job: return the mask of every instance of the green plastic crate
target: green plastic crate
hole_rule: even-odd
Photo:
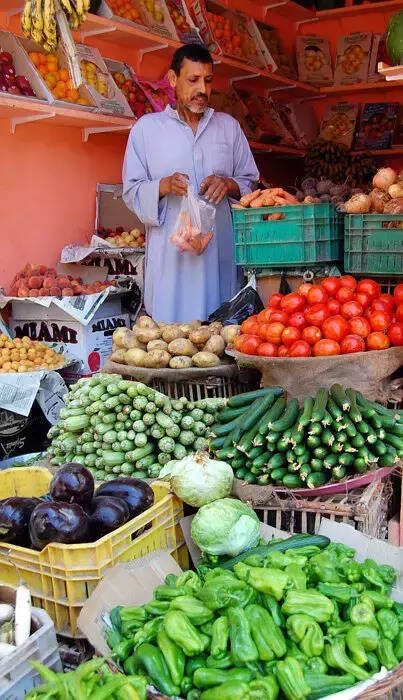
[[[390,223],[403,222],[403,216],[399,214],[354,214],[345,216],[344,247],[344,267],[346,272],[395,275],[403,275],[403,228],[389,228]]]
[[[329,202],[309,205],[296,205],[242,209],[232,209],[235,252],[235,262],[245,267],[257,266],[264,267],[302,266],[308,264],[343,260],[343,218]],[[284,219],[273,221],[267,220],[267,215],[283,213]]]

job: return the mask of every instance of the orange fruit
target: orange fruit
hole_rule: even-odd
[[[54,62],[47,62],[47,64],[48,72],[52,72],[57,73],[58,71],[58,64]]]
[[[65,102],[72,103],[74,103],[74,100],[72,98],[68,97],[65,97],[63,98]]]
[[[47,61],[52,60],[56,62],[58,62],[58,58],[56,54],[52,53],[48,53],[50,54],[47,54]]]
[[[71,89],[75,88],[74,87],[73,83],[71,79],[68,79],[66,82],[66,86],[68,90]]]
[[[43,65],[47,63],[47,57],[46,55],[42,53],[38,53],[38,59],[40,64]]]
[[[64,82],[62,81],[57,81],[56,86],[56,88],[59,92],[60,93],[64,95],[66,94],[66,86]]]
[[[83,98],[79,98],[78,100],[77,98],[77,104],[79,104],[83,105],[88,106],[89,104],[88,100],[87,100]]]
[[[29,56],[33,64],[37,67],[40,65],[40,54],[39,54],[36,52],[29,52]]]
[[[49,72],[45,75],[45,79],[48,85],[51,85],[56,86],[57,80],[57,75],[53,72]]]
[[[76,100],[79,98],[79,92],[75,89],[74,88],[67,91],[67,97],[75,101]]]
[[[69,75],[68,70],[64,69],[60,69],[58,72],[59,78],[59,80],[66,82],[64,83],[68,82],[69,78]]]
[[[42,77],[44,77],[48,74],[48,70],[46,65],[39,65],[38,70],[38,71]]]
[[[60,88],[56,88],[53,90],[53,94],[56,99],[64,99],[65,95],[65,90],[62,90],[61,92]]]

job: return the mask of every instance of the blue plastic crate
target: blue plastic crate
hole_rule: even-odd
[[[329,202],[309,205],[296,205],[242,209],[232,209],[235,252],[235,260],[237,264],[246,267],[258,266],[265,267],[301,266],[309,264],[343,260],[343,218]],[[277,220],[268,220],[268,216],[281,213],[283,218]]]
[[[403,275],[403,221],[403,216],[398,214],[354,214],[345,216],[344,249],[344,267],[347,273],[365,273],[383,275]]]

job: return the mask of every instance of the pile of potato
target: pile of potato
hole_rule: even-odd
[[[217,366],[227,346],[232,344],[234,339],[240,332],[240,326],[234,325],[224,327],[220,322],[214,322],[209,325],[201,325],[200,320],[182,324],[175,324],[157,323],[147,316],[141,316],[132,330],[125,328],[118,328],[113,335],[113,351],[110,359],[117,363],[146,368],[159,368],[186,369],[192,367],[205,368]]]

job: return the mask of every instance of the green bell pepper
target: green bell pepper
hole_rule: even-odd
[[[356,604],[351,608],[350,613],[350,620],[353,625],[374,625],[376,620],[375,615],[372,609],[364,601]]]
[[[175,587],[178,579],[178,576],[174,574],[168,574],[165,578],[164,582],[166,586],[167,585],[171,587]]]
[[[347,560],[342,564],[341,569],[344,575],[349,583],[358,583],[361,579],[361,571],[360,564],[354,560]]]
[[[387,670],[390,670],[399,664],[399,662],[394,652],[394,648],[391,639],[381,638],[378,645],[377,651],[377,655],[380,662],[382,666],[385,666]]]
[[[167,695],[179,695],[180,691],[180,687],[174,684],[163,656],[162,652],[156,647],[148,643],[144,643],[137,648],[136,653],[136,658],[139,665],[143,667],[158,690]]]
[[[293,550],[282,552],[277,550],[269,553],[266,555],[264,567],[268,567],[266,566],[283,569],[288,565],[295,564],[301,567],[305,567],[308,557],[299,554],[299,550],[295,550],[296,554],[292,554]],[[245,563],[250,563],[245,560]]]
[[[151,642],[155,640],[157,636],[158,630],[162,627],[163,623],[163,617],[156,617],[151,620],[145,623],[143,627],[138,631],[135,634],[133,638],[135,643],[136,647],[145,642]]]
[[[286,587],[289,582],[288,576],[280,569],[273,568],[271,569],[262,569],[248,566],[242,562],[238,562],[234,567],[234,572],[239,579],[247,583],[255,589],[260,592],[272,595],[276,600],[280,600],[283,596]]]
[[[376,613],[376,617],[379,627],[381,636],[388,639],[392,641],[396,638],[399,632],[399,621],[397,616],[392,610],[388,609],[381,609]]]
[[[209,579],[205,582],[198,594],[198,598],[203,602],[206,607],[213,611],[226,607],[231,604],[240,605],[247,605],[250,601],[254,593],[253,589],[242,581],[238,580],[232,573],[219,570],[221,575]]]
[[[165,615],[168,610],[171,602],[167,601],[152,600],[144,606],[145,611],[150,615],[154,616],[158,616]]]
[[[122,631],[122,621],[120,616],[120,612],[123,608],[123,606],[117,606],[111,610],[109,614],[110,621],[112,626],[115,631],[121,633]]]
[[[157,636],[157,644],[163,656],[173,682],[176,685],[181,685],[185,671],[185,665],[186,661],[184,652],[169,638],[164,629],[159,629]]]
[[[210,637],[212,636],[213,624],[213,620],[211,620],[199,626],[200,631],[204,634]]]
[[[367,654],[367,667],[369,668],[370,672],[375,673],[379,671],[381,667],[380,664],[379,660],[376,654],[376,653],[368,651]]]
[[[186,596],[188,592],[185,586],[177,587],[173,587],[163,584],[159,586],[154,590],[154,598],[157,600],[165,600],[170,601],[179,596]]]
[[[181,695],[187,693],[192,690],[193,686],[193,684],[192,679],[186,676],[185,675],[181,682],[180,688],[181,692]]]
[[[394,641],[393,650],[394,648],[394,653],[397,658],[399,662],[403,660],[403,629],[400,629],[398,634]]]
[[[143,606],[134,606],[130,607],[125,607],[121,608],[120,613],[119,612],[122,625],[126,622],[129,623],[133,621],[143,624],[146,622],[148,616],[146,611]]]
[[[112,657],[118,661],[121,665],[132,653],[134,648],[134,639],[125,639],[118,644],[112,651]]]
[[[324,658],[326,663],[332,668],[341,670],[348,674],[352,675],[359,680],[365,680],[369,678],[369,673],[356,664],[347,656],[344,639],[340,637],[331,640],[328,644],[325,645]]]
[[[200,700],[248,700],[250,696],[249,693],[249,688],[247,683],[231,680],[233,681],[228,681],[219,686],[213,687],[201,693]]]
[[[196,670],[193,675],[193,683],[197,688],[202,689],[208,688],[220,685],[228,681],[235,681],[247,683],[252,680],[253,675],[252,671],[247,668],[239,668],[224,670],[204,667]]]
[[[317,589],[323,594],[330,598],[335,600],[339,603],[343,604],[347,604],[351,598],[358,597],[358,594],[355,588],[345,583],[334,584],[322,583],[317,584]]]
[[[300,649],[294,641],[287,639],[287,651],[286,653],[287,657],[292,657],[298,660],[303,669],[308,660],[308,656]]]
[[[177,644],[187,656],[195,656],[203,652],[207,647],[209,643],[209,639],[198,632],[184,613],[178,610],[170,610],[164,618],[164,626],[169,638]]]
[[[377,630],[373,627],[366,625],[356,625],[351,627],[346,636],[346,644],[351,654],[352,659],[354,663],[360,666],[367,664],[367,656],[366,651],[374,651],[378,645],[379,638]]]
[[[187,595],[183,596],[179,596],[171,601],[170,606],[170,610],[181,610],[195,626],[199,626],[204,624],[214,618],[214,613],[199,600],[192,596]]]
[[[210,655],[208,656],[203,665],[207,666],[209,668],[227,669],[233,667],[233,661],[230,653],[228,653],[220,659],[216,659]]]
[[[228,608],[229,635],[231,655],[234,665],[240,667],[258,660],[258,651],[252,638],[249,624],[244,608]]]
[[[259,605],[250,605],[245,608],[245,612],[249,625],[252,637],[258,651],[258,658],[263,661],[269,661],[275,658],[271,643],[271,634],[272,620],[268,611]]]
[[[214,621],[212,631],[212,637],[210,653],[213,658],[218,659],[222,658],[226,655],[229,641],[229,625],[227,617],[221,616]]]
[[[311,558],[309,562],[309,575],[312,581],[316,582],[331,583],[340,583],[341,578],[337,571],[337,555],[328,551],[329,547]]]
[[[139,696],[139,700],[146,700],[147,695],[147,691],[146,689],[147,685],[147,681],[146,677],[133,674],[127,674],[127,682],[132,686]]]
[[[306,590],[307,584],[307,578],[305,573],[301,567],[295,563],[291,563],[285,567],[284,573],[288,576],[291,585],[290,588],[302,591]]]
[[[126,675],[136,675],[137,671],[137,667],[136,662],[134,655],[131,655],[124,661],[123,666],[124,671]]]
[[[397,616],[399,621],[399,626],[402,627],[403,625],[403,605],[402,603],[394,602],[393,605],[393,610]]]
[[[346,689],[356,684],[356,678],[352,675],[333,675],[333,676],[309,671],[305,671],[304,676],[305,680],[311,689],[309,696],[309,700],[318,700],[323,697]]]
[[[382,592],[370,590],[365,590],[365,597],[371,599],[374,605],[375,609],[389,608],[389,609],[393,608],[394,602],[388,595]]]
[[[195,594],[199,592],[202,586],[202,582],[199,576],[194,571],[188,570],[180,574],[177,578],[175,584],[176,588],[184,587],[188,590],[189,594]]]
[[[391,587],[389,583],[386,583],[382,575],[378,566],[374,560],[370,559],[366,559],[361,566],[361,577],[364,582],[368,584],[379,592],[384,593],[388,593]]]
[[[304,676],[307,671],[312,672],[318,674],[326,674],[328,670],[328,667],[322,656],[318,656],[314,657],[308,658],[304,665]]]
[[[331,617],[334,612],[335,607],[333,602],[321,593],[315,590],[299,591],[292,590],[287,592],[282,608],[282,612],[287,616],[300,613],[309,615],[318,622],[327,622]]]
[[[278,627],[285,627],[286,623],[286,617],[282,614],[280,605],[273,596],[267,594],[261,593],[261,600],[264,606],[270,613],[275,625]]]
[[[322,655],[324,647],[324,641],[322,629],[314,619],[308,615],[304,614],[294,614],[287,618],[287,630],[292,640],[298,643],[302,651],[309,657]]]
[[[251,682],[249,686],[251,698],[258,700],[276,700],[279,693],[279,687],[277,681],[273,675],[266,675],[268,676],[261,677]]]
[[[289,700],[301,700],[309,695],[311,691],[310,686],[306,683],[300,663],[294,657],[286,657],[285,659],[278,662],[276,668],[276,677],[281,690]]]
[[[192,677],[194,672],[198,668],[206,666],[206,657],[201,654],[187,659],[186,662],[185,673],[187,677]]]
[[[105,633],[107,643],[110,649],[112,649],[118,645],[119,643],[123,641],[123,639],[120,633],[114,629],[108,629]]]

